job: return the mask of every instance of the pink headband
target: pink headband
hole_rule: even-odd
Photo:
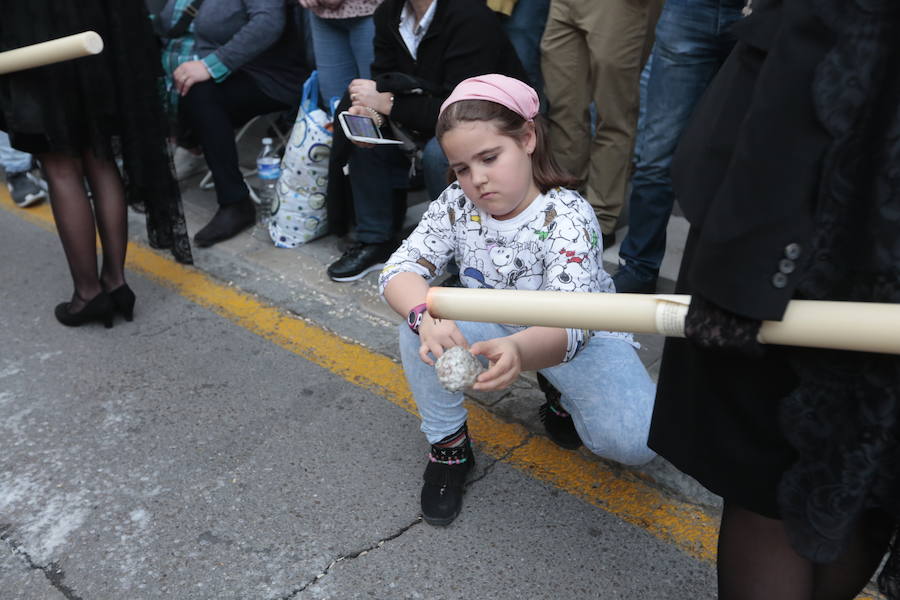
[[[489,74],[469,78],[459,83],[442,105],[440,110],[441,114],[450,105],[461,100],[485,100],[499,104],[509,109],[530,121],[538,114],[539,100],[536,91],[519,80],[499,74]]]

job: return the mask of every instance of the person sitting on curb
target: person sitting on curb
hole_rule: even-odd
[[[194,236],[196,246],[206,247],[233,237],[254,223],[255,209],[239,166],[234,130],[254,116],[291,109],[297,104],[302,83],[309,71],[304,64],[301,40],[283,0],[192,0],[196,15],[192,21],[195,59],[181,63],[172,73],[172,81],[181,98],[179,109],[182,130],[189,130],[203,152],[214,181],[219,208],[212,220]],[[157,31],[162,23],[171,23],[174,29],[187,9],[180,0],[168,0],[157,17]]]

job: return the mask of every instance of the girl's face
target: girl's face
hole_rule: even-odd
[[[464,121],[443,134],[441,144],[450,165],[467,197],[473,201],[477,207],[499,220],[511,219],[524,211],[540,193],[533,180],[531,156],[535,149],[536,137],[532,128],[519,140],[501,134],[492,122],[482,121]]]

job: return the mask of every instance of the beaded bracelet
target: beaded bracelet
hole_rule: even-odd
[[[383,116],[377,111],[373,108],[368,106],[363,107],[371,114],[373,120],[378,128],[380,128],[383,126],[384,122]]]

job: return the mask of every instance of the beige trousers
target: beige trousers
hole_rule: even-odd
[[[624,201],[634,143],[639,105],[639,87],[640,73],[652,48],[655,26],[664,0],[552,0],[547,23],[541,45],[541,64],[549,107],[550,139],[553,153],[561,166],[586,182],[586,197],[594,209],[604,234],[613,232]],[[596,132],[590,134],[589,105],[593,101],[597,110]]]

